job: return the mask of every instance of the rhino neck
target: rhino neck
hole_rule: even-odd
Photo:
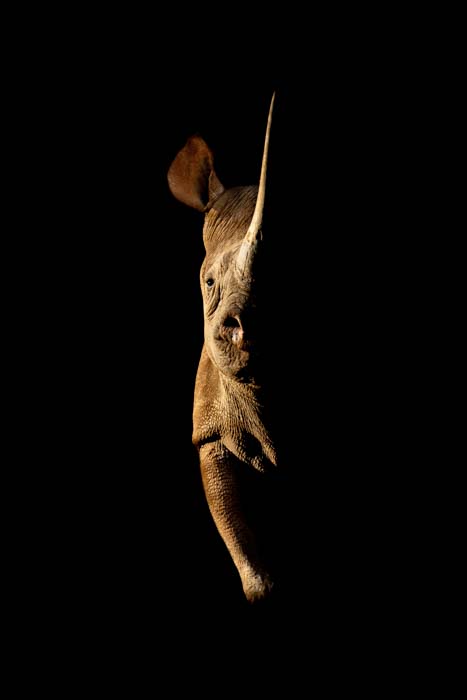
[[[193,443],[199,447],[204,443],[218,440],[237,458],[261,471],[266,471],[277,464],[276,452],[267,415],[262,387],[255,382],[241,382],[222,373],[214,366],[204,346],[196,378],[193,415]]]

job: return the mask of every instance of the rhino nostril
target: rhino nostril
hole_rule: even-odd
[[[224,330],[224,337],[226,337],[232,342],[242,348],[244,341],[244,331],[242,323],[239,314],[227,316],[224,320],[222,326]]]
[[[237,328],[241,327],[238,317],[235,317],[229,316],[224,320],[224,325],[229,328]]]

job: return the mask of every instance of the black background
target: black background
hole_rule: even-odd
[[[345,654],[359,636],[361,655],[372,655],[372,643],[395,635],[399,644],[406,644],[419,620],[418,580],[412,577],[420,546],[418,526],[411,515],[416,482],[405,440],[412,427],[417,358],[410,351],[411,315],[406,268],[415,245],[407,239],[405,204],[415,167],[419,114],[413,107],[413,70],[399,64],[398,53],[378,25],[370,37],[329,26],[322,36],[315,28],[309,48],[291,56],[276,35],[263,50],[235,53],[194,38],[181,55],[144,33],[121,30],[100,30],[67,46],[68,34],[54,48],[45,67],[35,68],[41,87],[30,102],[42,117],[35,162],[43,187],[36,206],[46,231],[32,247],[41,261],[40,342],[44,355],[36,395],[41,420],[36,436],[44,464],[33,481],[45,496],[38,507],[45,529],[31,536],[40,553],[33,572],[47,592],[57,640],[74,638],[94,654],[151,659],[158,644],[185,659],[198,652],[202,633],[204,653],[216,654],[216,644],[241,636],[246,657],[261,648],[281,654],[298,631],[321,650]],[[190,134],[200,133],[214,150],[218,175],[225,185],[257,183],[269,101],[277,91],[271,146],[267,221],[274,235],[270,256],[278,277],[270,333],[278,348],[277,380],[290,440],[286,445],[292,469],[283,514],[290,546],[282,596],[255,611],[244,599],[238,576],[208,513],[191,436],[193,386],[202,340],[202,311],[198,277],[202,256],[202,216],[173,200],[165,176],[172,160]]]

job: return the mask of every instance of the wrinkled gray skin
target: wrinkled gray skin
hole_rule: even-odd
[[[238,571],[246,598],[251,602],[263,599],[270,593],[273,583],[260,558],[255,536],[242,509],[239,487],[239,471],[245,468],[265,473],[276,468],[276,452],[265,422],[263,407],[264,396],[260,374],[261,366],[255,342],[255,262],[261,243],[261,231],[247,234],[254,213],[258,190],[257,186],[237,187],[225,190],[214,172],[212,152],[202,138],[196,136],[190,138],[172,163],[168,175],[169,188],[178,200],[205,213],[203,236],[206,255],[201,267],[200,276],[204,313],[204,341],[195,383],[193,417],[193,442],[198,451],[203,484],[209,508],[218,530]]]

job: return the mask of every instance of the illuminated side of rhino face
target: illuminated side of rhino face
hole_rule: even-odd
[[[223,374],[243,380],[253,371],[256,357],[260,349],[257,330],[259,322],[255,290],[255,263],[260,246],[258,241],[245,243],[257,200],[258,187],[237,187],[226,191],[207,214],[203,234],[206,251],[206,256],[201,268],[200,279],[204,311],[204,335],[207,352],[213,362]]]

